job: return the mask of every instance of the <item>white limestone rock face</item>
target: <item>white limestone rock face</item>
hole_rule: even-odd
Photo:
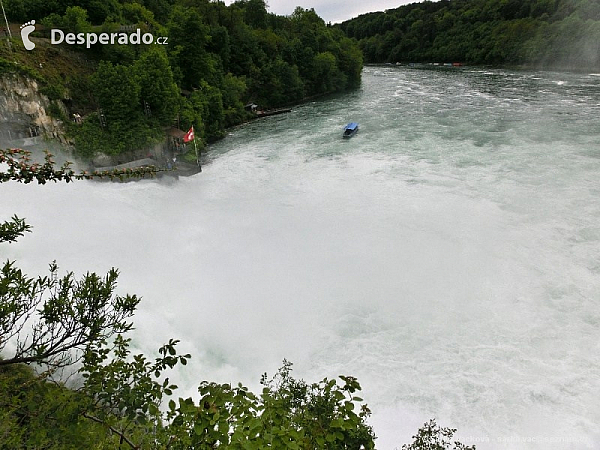
[[[34,80],[21,75],[9,74],[0,78],[0,144],[5,147],[21,147],[43,138],[56,139],[61,142],[66,142],[65,138],[62,121],[52,117],[47,113],[51,102],[46,96],[40,93],[38,83]],[[58,102],[59,107],[66,111],[62,103]]]

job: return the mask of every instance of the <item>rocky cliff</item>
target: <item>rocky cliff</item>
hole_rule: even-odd
[[[6,74],[0,77],[0,145],[4,147],[28,147],[40,144],[46,139],[52,139],[66,144],[62,121],[50,116],[48,112],[52,102],[38,90],[38,83],[34,80],[21,74]],[[56,101],[54,107],[64,109],[63,105]]]
[[[91,161],[78,161],[73,151],[72,143],[67,139],[64,125],[62,121],[50,115],[48,111],[62,112],[62,116],[69,117],[69,113],[62,102],[49,100],[39,89],[39,83],[34,79],[23,74],[10,73],[0,75],[0,148],[22,148],[32,151],[34,157],[43,157],[42,151],[49,150],[58,162],[75,161],[79,166],[91,169],[108,170],[114,168],[127,168],[151,165],[166,167],[173,164],[173,159],[176,155],[169,146],[167,138],[148,147],[117,155],[96,154]],[[178,167],[186,166],[185,162],[179,161]],[[191,172],[199,170],[194,164]]]

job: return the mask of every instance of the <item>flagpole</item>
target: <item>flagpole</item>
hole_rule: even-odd
[[[199,154],[196,142],[194,129],[193,124],[190,129],[185,135],[183,138],[183,142],[187,144],[190,140],[193,141],[195,150],[196,160],[200,172],[202,171]]]
[[[195,137],[195,132],[194,135],[194,139],[193,139],[195,150],[197,164],[200,169],[201,172],[202,170],[200,163],[198,151],[196,142]],[[192,129],[193,131],[193,127],[192,125]]]

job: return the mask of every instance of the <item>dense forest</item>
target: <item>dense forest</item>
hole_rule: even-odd
[[[600,3],[596,0],[442,0],[437,2],[426,1],[407,5],[381,12],[366,14],[338,25],[348,36],[358,39],[366,61],[370,63],[455,62],[474,64],[525,64],[542,68],[587,69],[600,67]]]
[[[4,0],[5,12],[13,24],[33,20],[42,25],[31,36],[39,45],[49,44],[50,30],[59,29],[66,33],[110,33],[136,30],[166,39],[165,45],[97,44],[61,45],[64,51],[78,50],[92,68],[89,75],[62,73],[60,77],[46,81],[45,91],[54,99],[69,99],[70,111],[83,117],[83,122],[70,129],[80,155],[90,156],[98,151],[113,154],[144,146],[163,136],[162,128],[173,125],[185,131],[194,125],[196,136],[206,143],[223,136],[226,128],[248,119],[245,104],[252,103],[266,109],[296,103],[310,97],[355,87],[360,84],[362,56],[355,41],[346,37],[341,30],[327,26],[315,12],[298,7],[291,16],[278,16],[269,12],[265,0],[240,0],[227,7],[223,2],[204,0],[87,0],[75,2],[66,0]],[[13,39],[17,47],[20,39]]]

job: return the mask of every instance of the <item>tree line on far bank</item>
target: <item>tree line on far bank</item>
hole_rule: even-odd
[[[407,5],[381,12],[366,14],[344,22],[339,26],[348,36],[357,39],[368,63],[455,62],[497,65],[501,64],[528,65],[543,68],[578,69],[592,69],[600,67],[600,3],[596,0],[442,0],[435,2],[427,1]]]
[[[49,37],[49,29],[57,28],[66,33],[115,33],[132,26],[155,37],[168,37],[167,45],[95,44],[90,47],[62,44],[63,48],[76,49],[95,65],[91,75],[68,69],[57,79],[51,80],[45,91],[54,100],[69,99],[71,112],[85,117],[79,126],[71,126],[71,133],[80,154],[88,157],[99,151],[112,154],[143,147],[163,136],[163,129],[174,124],[185,131],[194,125],[197,136],[207,143],[224,136],[225,129],[249,119],[245,104],[253,103],[267,109],[296,103],[310,97],[349,89],[360,85],[362,55],[355,41],[346,37],[341,30],[328,26],[314,11],[298,7],[290,16],[279,16],[268,12],[266,0],[239,0],[228,6],[224,2],[176,0],[87,0],[75,2],[67,0],[4,0],[6,12],[12,22],[24,22],[34,19],[47,30],[38,29],[32,36]],[[15,45],[20,45],[20,39],[14,38]]]

